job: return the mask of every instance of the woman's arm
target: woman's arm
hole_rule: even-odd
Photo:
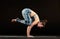
[[[32,22],[31,26],[33,26],[37,24],[38,24],[39,20],[40,22],[38,15],[33,11],[31,11],[31,17],[34,17],[35,20]]]

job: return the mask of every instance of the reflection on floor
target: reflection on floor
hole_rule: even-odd
[[[0,39],[60,39],[60,36],[36,36],[28,38],[29,37],[23,36],[0,36]]]

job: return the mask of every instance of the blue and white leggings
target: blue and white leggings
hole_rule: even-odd
[[[32,21],[31,16],[30,18],[31,9],[27,8],[24,8],[22,11],[22,15],[24,19],[25,20],[22,20],[18,18],[16,18],[17,20],[16,21],[24,24],[31,25]]]

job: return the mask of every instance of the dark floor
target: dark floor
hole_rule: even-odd
[[[25,36],[0,36],[0,39],[60,39],[60,36],[37,36],[28,38]]]

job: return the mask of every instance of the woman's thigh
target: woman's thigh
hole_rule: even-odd
[[[31,24],[32,22],[32,20],[30,16],[30,13],[26,14],[27,13],[23,14],[23,18],[24,18],[27,24]]]

